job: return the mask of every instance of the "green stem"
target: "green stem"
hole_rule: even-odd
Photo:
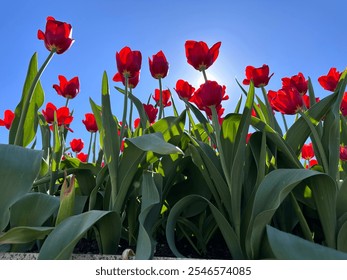
[[[127,110],[128,103],[127,105],[128,99],[128,77],[125,77],[125,89],[124,98],[123,113],[121,129],[120,134],[120,143],[119,150],[120,150],[123,137],[124,137],[124,133],[126,124]]]
[[[65,108],[66,107],[68,107],[68,105],[70,98],[66,98]]]
[[[292,205],[297,216],[299,220],[299,223],[301,227],[304,237],[309,241],[313,242],[313,235],[302,212],[300,207],[293,193],[291,191],[290,196],[292,204]]]
[[[207,77],[205,69],[202,70],[202,71],[205,82],[207,82],[208,78],[207,80]]]
[[[160,92],[159,103],[159,116],[158,120],[160,120],[162,118],[163,112],[163,98],[162,83],[161,78],[157,79],[159,80],[159,88]]]
[[[130,107],[129,118],[128,127],[129,125],[129,130],[132,131],[132,122],[133,106],[133,102],[131,99]],[[130,87],[130,94],[132,94],[132,90]]]
[[[24,124],[26,119],[26,117],[33,94],[36,88],[38,82],[43,72],[52,58],[55,52],[55,51],[52,50],[42,65],[34,78],[34,79],[30,87],[25,101],[23,105],[23,109],[21,113],[19,123],[16,134],[15,138],[14,145],[22,145],[23,139],[22,140],[23,135],[22,132],[24,128]]]
[[[89,145],[88,150],[87,162],[88,162],[91,150],[92,143],[93,133],[94,132],[91,132],[90,137]]]
[[[282,114],[282,117],[285,129],[286,133],[288,131],[288,127],[286,119],[284,114],[282,112],[281,116]]]
[[[93,155],[93,163],[97,162],[96,161],[96,152],[95,154],[96,148],[96,138],[97,134],[95,131],[94,136],[93,145],[92,149]]]

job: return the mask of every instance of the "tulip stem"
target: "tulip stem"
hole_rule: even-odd
[[[286,119],[284,114],[282,112],[281,116],[282,114],[282,117],[285,129],[286,133],[288,131],[288,127]]]
[[[19,145],[19,146],[23,145],[23,135],[24,125],[26,118],[27,112],[28,112],[32,97],[41,76],[43,72],[49,63],[53,56],[55,52],[56,51],[52,50],[38,71],[35,76],[33,81],[30,86],[27,96],[23,105],[21,114],[15,137],[14,144],[15,145]]]
[[[91,132],[90,137],[89,145],[88,150],[87,162],[88,162],[91,150],[92,143],[93,133],[94,132]]]
[[[131,130],[132,132],[132,122],[133,106],[133,102],[131,99],[130,105],[129,120],[128,124],[130,132]],[[132,90],[130,87],[129,91],[130,89],[130,94],[132,94]]]
[[[96,138],[97,134],[95,131],[94,136],[93,145],[92,149],[93,155],[93,163],[97,162],[96,161],[96,151],[95,153],[96,149]]]
[[[159,80],[159,89],[160,93],[159,102],[159,119],[158,117],[159,121],[162,117],[163,113],[163,99],[162,84],[161,78],[157,79]]]
[[[207,77],[205,69],[202,70],[202,71],[205,82],[207,82],[208,78],[207,80]]]
[[[124,100],[123,113],[121,129],[120,134],[120,143],[119,150],[121,149],[122,141],[123,140],[126,123],[127,112],[127,108],[128,104],[127,105],[128,97],[128,83],[129,79],[126,75],[125,77],[125,87]]]

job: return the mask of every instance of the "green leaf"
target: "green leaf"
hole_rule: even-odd
[[[20,244],[32,242],[32,241],[44,239],[54,228],[52,227],[36,227],[20,226],[11,229],[5,233],[0,235],[0,244]]]
[[[118,134],[118,124],[114,117],[112,113],[109,92],[107,72],[104,72],[102,82],[102,118],[104,138],[103,140],[104,144],[104,152],[105,160],[108,166],[111,183],[111,194],[110,209],[113,209],[116,198],[119,191],[119,186],[117,185],[118,169],[118,162],[120,151],[120,141]]]
[[[245,241],[245,246],[248,257],[253,259],[258,257],[262,238],[264,233],[266,224],[268,224],[276,211],[288,194],[299,184],[304,180],[311,187],[322,226],[323,231],[325,236],[325,240],[328,246],[335,248],[336,244],[336,214],[334,197],[336,199],[336,186],[334,181],[328,175],[311,170],[301,169],[279,169],[273,171],[266,176],[260,185],[255,195],[254,201],[252,205],[252,213]]]
[[[126,141],[131,143],[141,150],[144,151],[151,151],[153,152],[161,155],[174,154],[178,153],[183,154],[183,151],[181,150],[177,147],[169,143],[165,142],[162,134],[158,132],[158,133],[145,134],[145,135],[134,138],[128,139]]]
[[[337,249],[339,250],[347,253],[347,241],[346,243],[347,237],[347,221],[345,222],[344,222],[340,229],[338,233],[337,240]]]
[[[58,210],[59,206],[59,198],[55,197],[42,193],[29,193],[25,195],[11,206],[10,221],[11,227],[26,226],[38,227],[42,225]]]
[[[136,107],[139,114],[141,124],[142,128],[146,128],[148,121],[148,117],[144,109],[142,102],[130,92],[128,92],[128,96],[131,101],[133,102]],[[124,93],[124,90],[123,91]]]
[[[24,126],[22,131],[17,131],[21,114],[23,113],[24,107],[25,102],[28,102],[29,91],[34,80],[38,72],[38,62],[37,53],[34,53],[30,61],[25,82],[24,85],[21,99],[15,110],[15,117],[13,121],[10,129],[9,138],[9,143],[14,144],[16,136],[16,133],[19,133],[18,143],[17,144],[24,147],[28,146],[34,139],[36,135],[38,124],[38,118],[37,111],[42,105],[44,101],[44,93],[40,81],[38,81],[30,101],[29,107],[27,112],[25,118]]]
[[[32,184],[39,172],[41,165],[42,151],[31,150],[16,146],[0,144],[0,153],[1,157],[0,166],[0,188],[1,192],[0,201],[0,231],[3,231],[9,222],[10,214],[9,209],[12,204],[29,192],[32,187]]]
[[[347,260],[347,254],[318,244],[313,243],[303,239],[291,234],[280,231],[268,225],[266,227],[267,237],[272,251],[276,258],[280,260]]]
[[[340,217],[344,214],[347,213],[347,180],[345,179],[340,187],[339,191],[338,192],[336,204],[337,217],[339,218]]]
[[[109,211],[103,211],[94,210],[70,217],[63,221],[49,234],[42,247],[39,254],[38,259],[70,259],[74,248],[78,242],[94,224],[99,229],[100,239],[105,245],[108,244],[108,246],[104,246],[104,253],[115,253],[117,248],[120,236],[121,224],[119,216],[117,213]]]
[[[162,177],[158,174],[148,172],[144,172],[142,177],[141,190],[142,200],[141,207],[141,211],[138,218],[139,222],[139,231],[137,240],[136,253],[136,259],[152,259],[155,250],[156,242],[153,235],[154,231],[154,226],[157,221],[160,214],[161,208]]]

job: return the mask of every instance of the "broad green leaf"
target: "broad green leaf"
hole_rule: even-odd
[[[327,245],[334,248],[336,245],[336,209],[335,211],[336,187],[335,182],[328,175],[311,170],[301,169],[279,169],[273,171],[266,176],[256,192],[252,209],[252,213],[249,224],[248,230],[245,241],[245,246],[248,257],[253,259],[258,257],[260,247],[266,225],[270,222],[275,212],[286,197],[294,188],[304,180],[311,187],[319,216]]]
[[[4,233],[0,235],[0,244],[20,244],[32,242],[32,241],[44,239],[47,235],[51,233],[54,228],[55,227],[36,227],[22,226],[18,226],[20,227],[15,227]]]
[[[117,183],[118,171],[118,163],[120,151],[120,141],[118,134],[118,123],[114,118],[112,113],[109,93],[108,78],[106,72],[104,72],[102,82],[102,116],[104,139],[103,138],[104,146],[104,150],[105,160],[108,166],[111,183],[111,197],[110,206],[113,207],[120,187]]]
[[[16,202],[11,206],[10,221],[11,228],[21,226],[25,226],[38,227],[43,225],[48,219],[51,216],[58,210],[59,206],[59,198],[55,197],[42,193],[28,193]]]
[[[272,251],[276,258],[280,260],[347,260],[347,254],[333,249],[328,247],[313,243],[294,235],[280,231],[268,225],[266,227],[267,237]]]
[[[139,222],[139,231],[137,240],[136,253],[136,259],[152,259],[154,253],[156,242],[153,235],[154,233],[154,226],[157,221],[160,214],[161,207],[162,177],[158,174],[148,172],[144,172],[142,177],[141,190],[142,199],[141,200],[141,211],[138,218]]]
[[[130,92],[128,94],[129,99],[134,103],[135,107],[136,107],[139,114],[141,124],[142,128],[146,128],[147,126],[148,121],[148,117],[144,109],[142,102]]]
[[[38,79],[33,94],[32,92],[31,100],[27,100],[30,98],[29,93],[31,87],[38,73],[38,62],[37,53],[34,53],[30,61],[25,82],[24,85],[21,99],[15,110],[15,117],[12,123],[9,135],[9,143],[14,145],[16,136],[17,132],[18,134],[17,143],[15,144],[25,147],[29,145],[34,139],[36,135],[38,124],[38,118],[37,111],[42,105],[44,101],[44,93],[40,82]],[[19,125],[20,117],[22,113],[26,114],[23,129],[22,131],[17,131]],[[27,111],[25,113],[26,102],[30,102]]]
[[[145,135],[134,138],[127,139],[126,141],[131,143],[141,150],[144,151],[151,151],[158,154],[163,155],[180,153],[183,154],[183,151],[181,150],[177,147],[169,143],[165,142],[163,137],[161,133],[152,133],[150,134],[145,134]]]
[[[69,217],[63,221],[49,234],[42,247],[39,254],[38,259],[70,259],[74,248],[80,239],[86,234],[88,230],[95,226],[99,228],[100,240],[104,243],[110,245],[109,250],[105,252],[106,254],[115,253],[119,242],[121,226],[119,215],[117,213],[109,211],[103,211],[93,210],[81,214]]]
[[[99,140],[100,148],[103,149],[104,145],[104,130],[102,118],[102,110],[101,106],[99,106],[90,98],[89,100],[97,125],[100,135]]]
[[[33,182],[38,174],[41,166],[42,151],[31,150],[16,146],[0,144],[0,158],[1,156],[0,165],[0,193],[1,191],[0,200],[0,231],[3,231],[9,222],[10,214],[9,209],[11,205],[31,190]]]

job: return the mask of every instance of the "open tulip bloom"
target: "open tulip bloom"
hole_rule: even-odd
[[[82,237],[96,245],[102,254],[117,254],[120,242],[136,247],[136,259],[152,259],[159,240],[165,240],[173,254],[180,258],[186,257],[177,245],[178,241],[203,258],[217,239],[222,240],[229,259],[347,259],[347,120],[347,70],[340,72],[334,68],[316,80],[327,92],[322,99],[315,96],[311,79],[306,79],[303,73],[277,79],[282,87],[278,90],[266,90],[274,78],[269,66],[265,63],[261,67],[245,66],[243,83],[238,83],[241,97],[232,111],[225,85],[208,79],[206,73],[219,57],[221,41],[209,46],[203,41],[187,40],[184,44],[187,63],[203,74],[204,82],[195,87],[188,80],[178,79],[173,90],[162,88],[161,80],[167,77],[170,66],[162,50],[149,57],[149,72],[141,75],[141,79],[158,79],[159,87],[148,88],[149,97],[145,101],[134,91],[139,82],[142,59],[141,52],[126,46],[116,53],[115,82],[123,82],[124,88],[110,87],[107,72],[103,72],[99,105],[90,98],[90,108],[80,120],[90,134],[88,153],[83,153],[84,143],[75,130],[72,138],[70,126],[75,119],[67,106],[59,107],[48,101],[44,107],[43,73],[54,54],[64,54],[73,43],[71,25],[48,16],[45,31],[38,30],[38,37],[50,52],[39,68],[36,53],[31,59],[23,93],[14,111],[6,110],[0,122],[0,129],[9,133],[8,144],[0,144],[0,243],[3,251],[39,251],[38,259],[69,259]],[[68,99],[81,98],[78,75],[69,80],[64,75],[58,75],[59,83],[52,85],[58,94]],[[112,104],[110,96],[115,88],[124,100],[121,120],[111,111],[120,104]],[[292,115],[291,122],[287,125],[285,115]],[[164,116],[164,106],[168,112],[173,111],[172,115]],[[238,93],[228,93],[233,101]],[[179,112],[177,104],[183,105],[183,111]]]

